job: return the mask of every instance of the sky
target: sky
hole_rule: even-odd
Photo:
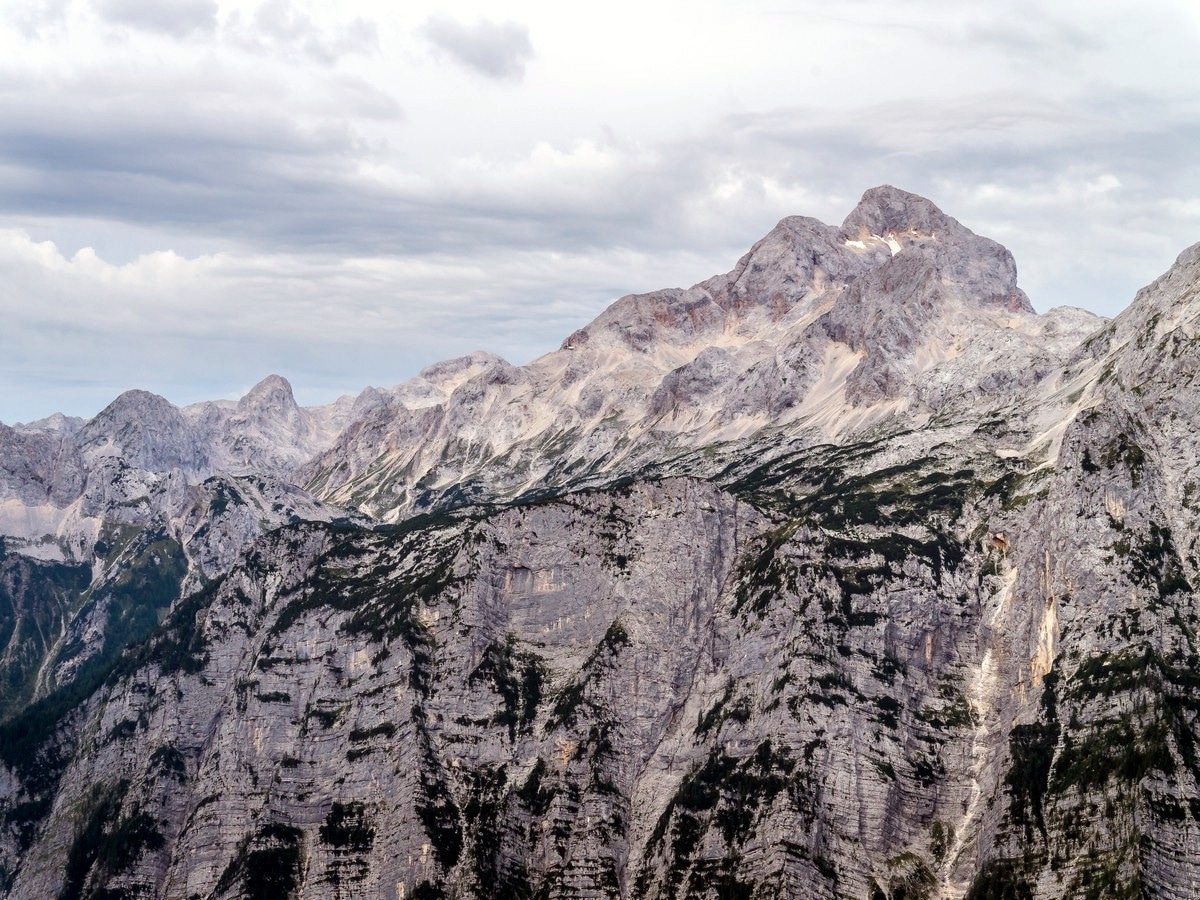
[[[239,396],[270,372],[286,376],[305,405],[404,381],[430,363],[483,348],[521,364],[549,351],[622,294],[691,284],[726,270],[783,216],[800,214],[839,224],[867,188],[887,183],[924,195],[974,230],[1006,244],[1017,260],[1021,284],[1039,310],[1069,304],[1113,316],[1200,236],[1200,9],[1194,0],[974,4],[936,0],[673,2],[338,3],[297,0],[7,0],[0,10],[0,420],[10,424],[60,412],[90,417],[126,388],[151,389],[178,404]]]

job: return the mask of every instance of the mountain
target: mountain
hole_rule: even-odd
[[[1012,401],[1042,382],[1101,321],[1081,310],[1061,309],[1038,317],[1018,287],[1012,256],[998,244],[974,234],[922,198],[887,187],[870,190],[839,229],[800,217],[785,219],[743,257],[732,271],[690,288],[625,297],[565,341],[561,349],[520,368],[494,358],[462,360],[455,369],[471,377],[443,385],[437,402],[383,404],[298,472],[316,495],[362,509],[387,522],[444,505],[447,491],[460,500],[510,500],[528,490],[603,482],[619,471],[631,472],[698,449],[758,437],[770,444],[837,440],[900,420],[924,422],[959,411],[970,417]],[[416,379],[437,383],[441,371]]]
[[[410,382],[313,410],[298,407],[285,380],[272,376],[239,401],[176,409],[155,395],[131,391],[87,423],[58,418],[0,431],[0,676],[0,886],[9,897],[972,898],[1195,897],[1200,883],[1200,650],[1197,645],[1200,520],[1200,244],[1110,322],[1070,308],[1035,314],[1007,251],[913,195],[885,186],[868,191],[840,227],[788,217],[726,273],[690,288],[624,297],[553,352],[521,367],[482,352],[431,367]]]

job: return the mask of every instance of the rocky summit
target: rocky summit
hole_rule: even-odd
[[[60,416],[0,429],[0,896],[16,898],[530,898],[870,898],[1194,898],[1200,889],[1200,244],[1110,321],[1066,307],[1038,315],[1019,287],[1012,255],[917,196],[883,186],[867,192],[841,226],[787,217],[727,272],[691,287],[624,297],[553,351],[523,367],[483,352],[435,365],[408,382],[306,410],[276,375],[239,400],[178,408],[146,391],[129,391],[87,422]]]

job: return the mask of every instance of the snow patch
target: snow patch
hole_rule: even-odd
[[[893,257],[901,251],[901,246],[892,235],[883,236],[870,234],[870,240],[882,243],[888,246]],[[856,250],[867,250],[867,243],[862,240],[845,240],[844,245]]]

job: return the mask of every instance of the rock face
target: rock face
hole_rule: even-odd
[[[159,397],[131,392],[89,423],[51,422],[0,431],[7,521],[21,523],[0,546],[0,602],[10,608],[0,672],[16,688],[0,711],[0,892],[9,897],[918,898],[1196,897],[1200,890],[1200,616],[1195,587],[1200,576],[1200,244],[1110,323],[1072,309],[1033,314],[1007,252],[910,194],[873,189],[839,229],[801,218],[785,219],[727,274],[690,288],[624,298],[546,357],[520,368],[483,353],[431,367],[411,382],[318,412],[297,407],[283,379],[268,379],[238,404],[208,404],[171,414]],[[64,534],[91,535],[53,554],[31,535],[58,509]]]
[[[179,594],[227,571],[241,551],[261,534],[291,521],[368,521],[357,513],[323,503],[284,479],[297,464],[331,440],[330,431],[349,414],[346,402],[317,410],[299,410],[286,380],[273,375],[235,404],[207,404],[181,411],[162,398],[144,391],[128,391],[86,423],[58,416],[14,428],[0,425],[0,573],[0,667],[5,691],[0,709],[11,711],[33,700],[47,702],[66,689],[84,693],[95,688],[123,649],[146,638]]]
[[[89,462],[108,457],[120,458],[126,465],[153,471],[167,471],[178,468],[188,471],[202,471],[207,463],[206,457],[198,446],[182,413],[162,397],[142,390],[131,390],[121,395],[82,428],[76,437],[76,443],[85,460]]]

